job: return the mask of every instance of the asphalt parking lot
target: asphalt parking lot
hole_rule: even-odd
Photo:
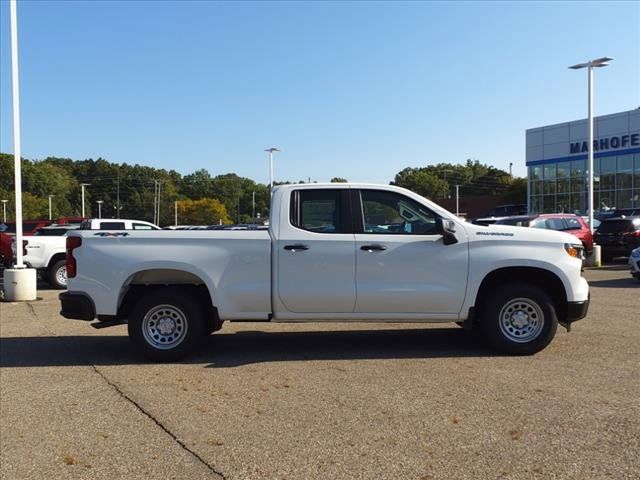
[[[549,348],[532,357],[499,356],[477,344],[455,325],[377,324],[229,324],[208,339],[200,353],[179,364],[147,364],[131,350],[124,326],[95,331],[87,323],[60,318],[56,291],[40,290],[41,300],[27,303],[0,303],[0,478],[5,479],[75,478],[256,479],[637,479],[640,475],[640,285],[622,264],[584,272],[592,287],[591,313],[568,333],[562,328]]]

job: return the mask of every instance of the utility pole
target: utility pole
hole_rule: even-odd
[[[85,187],[91,185],[87,183],[81,183],[81,188],[82,194],[81,192],[82,204],[82,217],[85,218]]]
[[[178,223],[178,216],[177,212],[178,200],[174,201],[174,226],[177,227]]]
[[[513,178],[512,173],[512,168],[513,164],[511,161],[509,164],[509,174],[511,179]]]
[[[118,166],[117,175],[117,201],[116,205],[117,213],[117,218],[120,219],[120,183],[119,172],[119,168]]]
[[[255,224],[255,189],[252,194],[252,223]]]
[[[102,200],[99,200],[95,202],[98,204],[98,218],[101,219],[101,206],[103,202]]]
[[[53,219],[52,218],[52,197],[54,197],[54,195],[48,195],[49,211],[49,220]]]
[[[3,223],[5,223],[7,222],[6,213],[6,205],[8,201],[7,199],[3,199],[2,201],[1,199],[3,206]]]
[[[160,181],[158,181],[158,192],[157,211],[157,220],[156,225],[158,225],[159,227],[160,221],[160,206],[161,194],[161,190],[162,182]]]
[[[457,184],[455,185],[456,189],[456,216],[459,216],[459,189],[460,185]]]

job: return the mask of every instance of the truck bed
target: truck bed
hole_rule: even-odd
[[[84,292],[93,299],[96,313],[100,315],[116,315],[118,302],[131,285],[148,285],[156,283],[167,283],[167,275],[171,276],[172,283],[205,284],[214,299],[220,318],[227,320],[257,320],[268,319],[271,312],[271,239],[268,231],[128,231],[124,232],[88,231],[74,232],[74,236],[82,236],[82,248],[74,252],[77,263],[78,278],[82,281]],[[115,285],[125,285],[117,295],[108,290]]]

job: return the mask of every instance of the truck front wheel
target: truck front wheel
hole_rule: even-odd
[[[172,361],[179,360],[193,351],[204,335],[204,319],[202,310],[197,300],[187,293],[175,288],[162,288],[146,294],[131,310],[128,321],[128,332],[131,341],[146,357],[156,361]]]
[[[485,300],[482,314],[481,325],[485,337],[492,346],[501,352],[518,355],[528,355],[533,354],[543,349],[551,342],[555,335],[558,323],[555,307],[553,302],[547,293],[535,285],[522,283],[516,283],[511,285],[500,285],[492,295]]]

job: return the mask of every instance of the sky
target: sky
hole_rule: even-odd
[[[595,114],[613,113],[640,107],[640,2],[468,2],[373,2],[144,2],[18,1],[22,156],[33,160],[53,156],[80,159],[102,157],[114,162],[136,163],[188,173],[204,167],[214,175],[231,172],[268,183],[267,146],[280,147],[275,163],[275,179],[326,181],[337,175],[352,181],[389,182],[400,169],[444,162],[462,163],[471,158],[507,170],[512,161],[514,174],[525,176],[525,129],[584,118],[587,110],[587,70],[571,71],[567,66],[606,55],[615,58],[610,67],[595,71]],[[0,0],[0,152],[12,153],[9,1]]]

